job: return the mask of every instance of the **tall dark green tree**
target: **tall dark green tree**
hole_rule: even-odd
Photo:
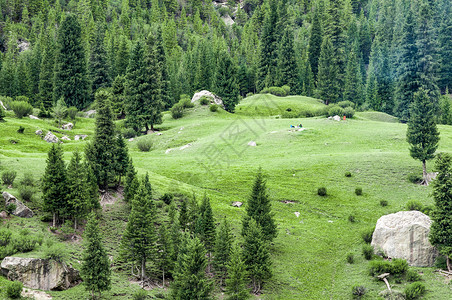
[[[81,109],[87,106],[90,101],[90,84],[88,76],[88,72],[86,54],[82,39],[81,28],[76,16],[72,14],[68,14],[62,23],[58,33],[58,51],[56,59],[55,74],[55,82],[53,98],[54,102],[58,101],[62,96],[67,106],[74,106]]]
[[[210,200],[205,194],[199,208],[199,216],[197,220],[196,227],[195,231],[204,245],[207,252],[210,257],[213,250],[214,250],[215,240],[215,223],[212,210],[210,203]]]
[[[168,273],[170,273],[173,268],[174,263],[172,260],[173,249],[171,241],[169,234],[171,229],[165,224],[161,224],[159,228],[158,235],[158,240],[157,244],[158,254],[157,261],[158,267],[162,274],[162,282],[165,287],[165,280]]]
[[[444,153],[440,153],[437,157],[435,166],[438,173],[437,177],[433,182],[433,195],[435,202],[435,207],[432,216],[433,223],[432,223],[429,235],[430,242],[437,248],[442,255],[446,256],[447,260],[447,267],[450,273],[451,269],[450,257],[452,256],[452,172],[451,155]]]
[[[320,19],[320,14],[317,8],[314,13],[311,30],[309,42],[308,51],[309,63],[315,80],[317,79],[318,67],[321,50],[322,42],[322,25]]]
[[[294,50],[294,39],[293,32],[290,27],[285,27],[284,34],[281,40],[279,52],[278,63],[278,72],[279,86],[288,85],[291,89],[292,93],[297,87],[297,80],[298,70]]]
[[[52,144],[52,146],[48,153],[47,164],[42,180],[43,204],[43,210],[52,213],[53,217],[53,227],[56,226],[60,216],[64,215],[64,211],[68,204],[67,199],[68,190],[67,185],[67,176],[65,164],[63,160],[63,151],[59,145]]]
[[[88,212],[96,211],[100,209],[101,207],[99,199],[99,190],[97,182],[97,178],[96,178],[91,166],[85,160],[84,169],[85,170],[84,174],[86,185],[86,189],[87,197],[86,201],[87,209]]]
[[[92,142],[87,145],[85,152],[86,157],[94,172],[100,189],[107,190],[109,183],[114,182],[115,174],[115,156],[117,144],[115,136],[115,125],[113,122],[113,116],[109,100],[111,96],[109,92],[102,90],[96,93],[96,101],[97,109],[96,113],[95,134]]]
[[[410,121],[408,122],[407,133],[407,140],[410,145],[410,154],[413,158],[421,161],[423,168],[423,184],[428,185],[426,161],[432,159],[438,146],[439,138],[439,133],[435,121],[434,108],[427,91],[421,88],[414,95],[414,101],[411,107]]]
[[[256,294],[260,292],[265,281],[271,278],[272,274],[271,269],[271,261],[266,239],[258,223],[253,219],[251,219],[248,224],[243,233],[244,240],[243,249],[243,258],[245,265],[253,286],[253,292]]]
[[[121,181],[122,177],[126,176],[127,172],[127,169],[129,165],[129,161],[128,148],[126,143],[125,140],[121,134],[116,135],[116,142],[114,155],[114,159],[115,167],[114,166],[116,176],[118,177],[117,183],[118,187],[121,183]]]
[[[201,241],[197,237],[191,238],[189,234],[185,233],[182,239],[178,257],[176,264],[176,268],[173,275],[174,280],[171,286],[171,295],[172,299],[180,300],[191,299],[213,299],[211,295],[212,289],[212,283],[208,278],[205,271],[207,264],[206,251]]]
[[[137,173],[134,168],[132,159],[130,158],[129,158],[124,186],[124,200],[129,203],[131,203],[134,197],[139,186],[139,183],[137,177]]]
[[[130,51],[129,46],[127,38],[123,35],[121,35],[119,44],[118,49],[116,54],[115,65],[115,74],[118,75],[124,75],[127,73],[128,63],[129,65]]]
[[[345,82],[344,95],[343,99],[348,100],[353,102],[357,105],[361,105],[363,101],[363,87],[361,71],[357,54],[357,45],[355,44],[352,49],[348,56],[347,66],[346,67]]]
[[[230,226],[225,217],[219,227],[217,231],[214,250],[213,265],[216,276],[219,280],[221,286],[228,275],[228,264],[230,260],[232,247],[233,237]]]
[[[439,61],[440,59],[439,70],[439,85],[442,92],[445,93],[447,89],[452,90],[452,39],[450,38],[452,35],[452,5],[446,1],[444,1],[442,17],[441,23],[438,34],[439,50]]]
[[[48,37],[47,45],[44,51],[42,60],[40,68],[39,79],[39,93],[38,97],[44,108],[47,112],[53,105],[54,76],[55,56],[55,46],[52,38]]]
[[[230,260],[227,264],[226,294],[228,295],[227,300],[245,300],[250,298],[249,290],[246,283],[248,276],[245,263],[242,258],[242,253],[241,249],[238,244],[235,244],[230,255]]]
[[[261,167],[259,168],[253,186],[252,191],[247,203],[246,208],[246,214],[242,222],[243,227],[242,230],[242,235],[245,235],[250,222],[253,219],[258,223],[261,228],[263,235],[264,240],[268,241],[272,241],[277,235],[277,227],[274,218],[274,214],[271,210],[271,204],[269,196],[266,189],[266,181],[263,176]]]
[[[132,202],[132,208],[129,216],[127,225],[121,243],[120,251],[123,258],[127,261],[131,262],[139,267],[141,280],[144,280],[146,276],[146,264],[148,260],[156,259],[157,252],[156,249],[157,236],[155,231],[154,224],[155,217],[152,212],[151,205],[151,196],[147,191],[144,182],[142,182]]]
[[[125,117],[125,89],[126,79],[125,75],[118,75],[114,80],[112,84],[112,109],[114,113],[118,119],[121,119]]]
[[[226,110],[230,112],[234,112],[236,104],[238,104],[239,88],[236,81],[237,73],[236,67],[232,60],[227,52],[222,52],[219,58],[217,71],[215,85],[216,94],[221,97]]]
[[[317,82],[316,96],[321,99],[327,104],[331,103],[335,103],[339,98],[340,88],[336,77],[338,70],[334,58],[334,51],[333,46],[329,37],[326,35],[322,43],[322,48],[319,60]]]
[[[83,280],[83,284],[87,290],[91,293],[91,298],[95,300],[95,293],[97,293],[100,298],[101,292],[111,289],[111,277],[110,262],[106,251],[102,243],[102,238],[97,220],[97,216],[93,213],[90,213],[84,234],[85,244],[85,249],[83,253],[83,260],[80,274]]]
[[[68,188],[69,192],[67,196],[68,198],[68,206],[66,209],[66,215],[74,219],[74,228],[77,229],[78,221],[84,219],[88,211],[87,206],[87,201],[89,197],[88,193],[89,189],[87,187],[86,177],[83,174],[83,166],[80,153],[77,151],[75,151],[68,166],[67,171],[67,180]]]
[[[161,94],[161,100],[165,108],[170,108],[174,103],[173,98],[170,92],[170,85],[167,62],[163,38],[161,25],[157,29],[155,42],[156,54],[156,58],[159,63],[159,71],[161,75],[160,81],[161,87],[160,86]]]
[[[109,87],[111,84],[110,69],[109,62],[107,58],[107,53],[105,49],[104,42],[104,32],[105,30],[103,26],[99,24],[97,28],[96,33],[94,44],[91,53],[89,69],[90,72],[92,87],[91,89],[94,94],[99,88]]]

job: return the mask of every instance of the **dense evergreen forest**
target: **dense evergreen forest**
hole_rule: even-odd
[[[427,90],[435,109],[438,123],[451,124],[448,98],[439,96],[446,93],[452,85],[452,5],[449,0],[299,0],[246,0],[242,2],[214,2],[195,0],[70,0],[1,0],[0,33],[1,67],[0,76],[0,91],[5,103],[14,99],[27,101],[45,115],[62,98],[68,107],[73,106],[80,110],[90,106],[98,89],[107,89],[111,95],[113,108],[118,117],[127,117],[127,124],[137,131],[161,122],[161,111],[169,108],[179,101],[181,95],[204,89],[211,90],[222,97],[227,110],[232,112],[241,97],[273,87],[290,86],[290,93],[316,97],[330,104],[345,100],[353,101],[359,108],[381,111],[395,115],[402,121],[407,121],[414,93],[421,87]]]

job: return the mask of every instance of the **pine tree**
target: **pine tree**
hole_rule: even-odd
[[[117,75],[112,84],[112,109],[114,113],[118,119],[121,119],[125,117],[125,89],[126,79],[125,75]]]
[[[83,280],[83,284],[87,290],[91,292],[91,298],[95,300],[95,293],[98,293],[100,298],[101,292],[111,289],[111,277],[110,262],[105,249],[102,243],[102,238],[99,230],[99,226],[97,220],[97,216],[93,213],[91,213],[88,219],[84,235],[85,241],[85,249],[83,253],[83,260],[80,274]]]
[[[138,265],[140,269],[140,275],[141,280],[144,280],[146,275],[146,261],[155,259],[157,255],[156,248],[157,237],[155,232],[154,225],[155,215],[152,214],[151,203],[151,195],[148,193],[144,182],[142,182],[132,202],[132,206],[127,225],[121,243],[121,256],[128,261]]]
[[[226,294],[228,295],[227,300],[245,300],[250,298],[249,292],[246,283],[248,276],[245,263],[242,259],[242,251],[237,243],[232,249],[230,256],[231,257],[229,263],[227,263],[227,271],[228,277],[226,280]]]
[[[87,200],[86,198],[87,211],[90,212],[95,211],[100,209],[101,207],[99,199],[99,194],[98,189],[97,180],[91,166],[86,162],[85,163],[84,168],[85,172],[84,174],[86,185]]]
[[[129,161],[128,148],[126,143],[122,135],[118,134],[116,137],[115,154],[114,152],[115,174],[119,177],[118,180],[118,187],[121,183],[122,176],[126,176],[127,170],[129,165]]]
[[[111,84],[110,72],[110,68],[109,63],[107,57],[107,53],[104,46],[104,27],[99,24],[96,31],[96,35],[93,48],[91,52],[90,63],[90,71],[92,87],[91,89],[94,94],[99,88],[109,87]]]
[[[363,88],[361,72],[359,63],[356,51],[357,45],[354,45],[349,55],[347,64],[345,77],[344,100],[348,100],[353,102],[357,105],[361,105],[363,101],[362,94],[363,96]]]
[[[109,99],[111,95],[109,92],[102,90],[96,93],[96,99],[97,109],[96,113],[95,134],[92,143],[87,145],[85,152],[86,157],[95,173],[99,187],[99,188],[104,190],[108,189],[108,184],[114,182],[115,170],[115,156],[116,150],[115,127]]]
[[[156,38],[155,42],[156,54],[156,58],[159,63],[159,71],[161,75],[160,84],[161,82],[161,99],[164,104],[164,107],[168,109],[174,104],[170,93],[169,82],[169,78],[167,62],[166,55],[164,47],[164,43],[162,33],[162,29],[160,25],[157,30]]]
[[[187,228],[188,220],[188,216],[187,203],[186,199],[183,199],[181,204],[179,216],[179,222],[180,226],[183,231]]]
[[[174,264],[172,260],[173,249],[172,244],[170,240],[169,231],[170,231],[167,225],[161,224],[159,228],[158,241],[158,256],[157,263],[160,270],[162,274],[162,278],[163,286],[165,286],[165,279],[167,275],[172,269]]]
[[[337,78],[336,78],[338,70],[336,64],[335,64],[333,47],[329,37],[326,35],[322,43],[322,47],[320,56],[319,60],[317,80],[317,86],[316,93],[317,97],[325,101],[326,104],[338,102],[340,90],[339,88]]]
[[[191,233],[195,233],[197,223],[200,216],[200,210],[197,199],[196,200],[196,196],[193,192],[193,196],[187,200],[187,227],[190,232]],[[182,209],[181,207],[181,211],[180,215],[182,215]]]
[[[230,226],[225,217],[217,231],[214,252],[213,265],[216,275],[220,282],[220,285],[222,285],[228,273],[227,267],[230,261],[231,253],[233,238]]]
[[[415,23],[413,12],[409,9],[403,28],[404,35],[402,39],[402,52],[397,73],[398,72],[395,95],[395,103],[394,114],[403,122],[407,122],[410,118],[410,112],[409,108],[413,100],[414,93],[419,89],[419,81],[417,73],[417,62],[416,58],[418,52],[416,44]]]
[[[219,58],[217,71],[216,78],[216,93],[223,101],[226,110],[230,112],[234,112],[236,103],[238,105],[239,88],[236,81],[237,73],[236,68],[232,60],[227,52],[222,52]]]
[[[276,78],[278,49],[277,48],[277,37],[276,26],[278,19],[276,5],[276,0],[269,1],[270,7],[265,16],[264,23],[262,31],[261,40],[259,51],[259,58],[257,74],[257,88],[259,91],[266,87],[273,86],[275,85]]]
[[[127,70],[129,62],[130,53],[129,46],[127,38],[123,35],[121,35],[115,61],[116,63],[115,67],[117,76],[118,75],[125,75],[127,72]]]
[[[451,269],[450,257],[452,256],[452,172],[451,155],[444,153],[440,153],[436,159],[436,169],[438,172],[437,178],[433,181],[433,195],[435,202],[435,207],[432,216],[433,222],[430,229],[429,237],[430,241],[439,251],[443,255],[447,257],[447,267],[450,273]]]
[[[427,160],[434,158],[434,154],[438,146],[439,138],[439,133],[435,122],[435,118],[433,104],[430,100],[428,92],[421,88],[414,95],[414,101],[411,109],[410,118],[407,129],[407,140],[410,145],[410,154],[413,158],[421,161],[423,165],[423,183],[428,186],[426,163]]]
[[[128,162],[126,177],[124,185],[124,201],[130,203],[132,202],[133,198],[134,198],[139,186],[139,183],[137,178],[137,174],[134,168],[133,163],[131,157]]]
[[[171,297],[176,300],[195,299],[213,299],[211,295],[212,287],[212,283],[207,277],[205,271],[207,265],[206,252],[202,243],[197,237],[191,238],[188,233],[184,233],[176,264],[176,268],[173,275],[174,280],[171,286]]]
[[[293,33],[290,27],[286,27],[280,45],[278,63],[279,86],[288,85],[293,92],[297,86],[297,76],[298,72],[297,65],[295,57],[294,48],[294,38]]]
[[[317,79],[319,59],[320,57],[322,42],[322,27],[320,19],[320,14],[317,8],[314,13],[309,42],[308,50],[309,56],[308,54],[310,66],[313,74],[314,74],[314,79]]]
[[[248,224],[243,233],[244,238],[243,251],[243,259],[253,286],[253,292],[256,294],[260,292],[263,284],[266,280],[270,279],[272,275],[271,270],[271,264],[269,252],[267,245],[267,242],[261,228],[255,220],[251,219]]]
[[[59,216],[63,214],[64,210],[67,205],[67,177],[65,164],[63,160],[63,153],[61,147],[54,144],[52,146],[48,153],[47,164],[42,180],[42,189],[44,202],[43,203],[43,210],[53,214],[53,226],[54,228],[57,224]]]
[[[86,215],[88,211],[87,207],[88,193],[86,178],[84,176],[80,176],[83,172],[81,158],[79,151],[75,151],[68,166],[67,171],[67,180],[68,188],[69,192],[67,196],[68,198],[68,206],[66,209],[66,215],[73,218],[74,222],[74,229],[77,229],[78,220],[82,220]]]
[[[249,198],[246,208],[246,215],[243,220],[242,224],[243,226],[242,231],[242,235],[245,235],[250,222],[253,219],[258,223],[261,228],[263,234],[263,238],[267,241],[272,241],[277,235],[277,230],[276,225],[274,219],[274,215],[271,210],[271,205],[270,201],[269,196],[266,189],[266,182],[263,177],[262,170],[260,167],[259,169],[254,182],[252,192]]]
[[[197,220],[195,231],[200,239],[203,243],[210,259],[211,254],[214,249],[215,239],[215,223],[212,210],[210,203],[210,199],[205,195],[204,196],[199,209],[199,216]]]
[[[86,107],[90,100],[90,85],[88,77],[88,73],[87,62],[82,37],[81,28],[76,16],[69,14],[62,23],[58,35],[58,53],[56,59],[54,92],[53,96],[54,102],[63,97],[67,106],[74,106],[80,109]]]
[[[446,89],[452,90],[452,39],[450,38],[452,35],[452,7],[449,2],[449,4],[444,4],[441,24],[439,30],[438,36],[439,48],[439,61],[440,59],[439,67],[439,71],[440,77],[439,84],[441,91],[445,93]]]
[[[47,45],[44,51],[42,60],[40,68],[39,79],[39,93],[38,97],[44,108],[47,112],[53,105],[54,76],[55,56],[55,47],[53,39],[48,36],[47,39]]]

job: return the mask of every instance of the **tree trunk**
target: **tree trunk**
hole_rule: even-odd
[[[77,230],[77,218],[74,218],[74,230]]]
[[[426,164],[426,160],[424,160],[422,161],[423,171],[423,176],[422,185],[427,185],[425,186],[429,185],[428,175],[427,173]]]
[[[154,124],[152,122],[151,126],[151,130],[154,131],[154,125],[153,127]]]
[[[146,135],[149,130],[149,128],[148,124],[145,124],[146,131]],[[152,127],[151,128],[152,130]]]
[[[450,259],[448,255],[446,260],[448,271],[451,272],[451,270]]]
[[[52,227],[55,227],[56,225],[56,214],[54,211],[53,216],[53,223]]]
[[[146,259],[142,259],[141,270],[141,280],[144,281],[145,275],[145,267]]]
[[[162,269],[163,273],[162,279],[163,283],[163,287],[165,287],[165,271],[163,267],[163,271]]]

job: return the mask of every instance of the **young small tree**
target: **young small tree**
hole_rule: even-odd
[[[81,276],[86,289],[91,292],[91,298],[95,299],[95,293],[98,293],[100,298],[101,292],[111,289],[111,278],[110,262],[102,242],[102,238],[100,233],[96,214],[91,213],[88,220],[84,234],[85,240],[85,249],[83,253],[83,261],[81,269]]]
[[[191,238],[189,234],[185,233],[183,237],[176,265],[176,268],[173,275],[174,280],[171,286],[171,293],[172,299],[180,300],[191,299],[211,299],[212,283],[207,277],[205,271],[207,265],[206,252],[202,243],[197,237]]]
[[[247,281],[248,275],[244,261],[242,259],[242,252],[237,243],[232,249],[230,262],[227,265],[227,271],[226,288],[227,300],[245,300],[250,298],[249,291],[247,288]]]
[[[452,163],[451,165],[452,157],[448,154],[442,153],[436,157],[436,167],[438,174],[436,178],[433,182],[433,195],[435,202],[435,208],[432,216],[433,222],[431,226],[429,237],[431,242],[439,251],[443,255],[447,257],[447,267],[450,273],[451,269],[450,257],[452,256],[452,176]]]
[[[127,175],[126,174],[128,169],[129,161],[128,148],[126,143],[122,135],[120,133],[116,138],[116,144],[114,156],[115,156],[115,172],[118,177],[118,181],[117,185],[120,186],[122,177]]]
[[[90,165],[85,162],[84,167],[85,172],[84,173],[86,187],[87,197],[86,201],[87,209],[88,212],[95,211],[101,208],[101,207],[99,199],[99,193],[98,189],[97,180],[92,169]]]
[[[230,260],[232,243],[233,239],[230,226],[225,217],[217,232],[215,243],[213,263],[214,268],[216,275],[220,282],[221,286],[227,275],[227,266]]]
[[[251,219],[244,233],[243,258],[245,262],[248,273],[253,285],[253,291],[255,294],[259,293],[262,287],[262,284],[272,276],[271,269],[270,270],[271,264],[268,247],[259,224],[253,219]]]
[[[67,171],[67,179],[69,192],[68,195],[68,203],[69,205],[66,210],[67,217],[72,217],[74,220],[74,229],[77,229],[78,220],[82,219],[86,216],[87,210],[87,202],[89,189],[88,191],[85,179],[86,181],[86,176],[80,176],[83,172],[82,167],[81,156],[79,152],[75,151],[68,166]]]
[[[139,185],[139,183],[136,174],[137,174],[134,168],[132,159],[130,158],[128,162],[128,166],[127,169],[125,182],[124,187],[124,201],[131,203],[131,202],[135,195],[138,189]]]
[[[197,220],[195,232],[197,233],[200,239],[203,243],[205,247],[209,257],[210,257],[214,247],[215,241],[215,224],[209,198],[205,195],[203,198],[200,208],[199,216]]]
[[[426,161],[430,159],[434,158],[434,154],[438,146],[439,138],[439,133],[435,121],[435,117],[433,105],[428,94],[424,89],[420,88],[414,95],[414,102],[411,107],[410,120],[408,123],[407,132],[407,140],[410,145],[410,154],[413,158],[421,161],[423,166],[423,184],[428,185],[427,171],[426,166]]]
[[[44,203],[44,210],[53,213],[53,227],[55,227],[57,223],[60,214],[62,214],[67,204],[67,183],[66,168],[63,159],[63,153],[61,147],[53,144],[48,153],[47,164],[44,175],[42,179],[42,188]]]
[[[167,275],[171,271],[173,264],[172,257],[173,249],[171,241],[169,235],[169,230],[170,230],[166,224],[161,224],[159,228],[158,241],[158,258],[157,263],[160,270],[162,274],[162,285],[165,286],[165,279]]]
[[[245,232],[251,219],[253,219],[258,223],[261,228],[265,240],[272,241],[277,235],[277,230],[276,225],[274,221],[274,215],[271,211],[271,205],[270,201],[269,196],[266,190],[266,182],[263,177],[262,170],[263,169],[259,168],[253,187],[252,192],[248,201],[246,208],[246,214],[243,220],[242,225],[243,223],[242,236]]]

